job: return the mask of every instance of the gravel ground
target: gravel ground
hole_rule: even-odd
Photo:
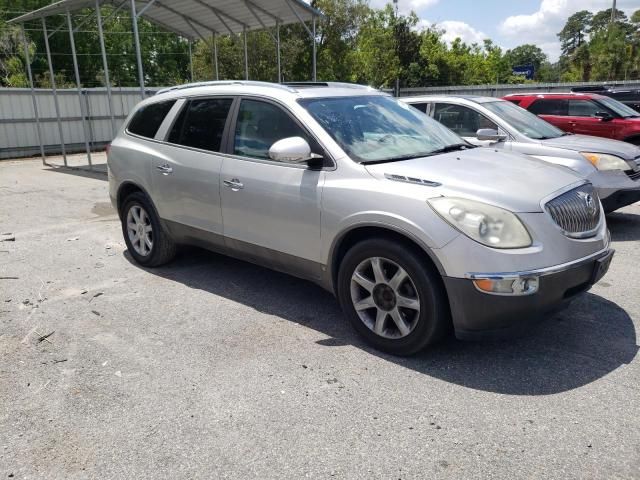
[[[364,345],[343,319],[334,297],[312,284],[239,261],[195,249],[186,250],[169,266],[149,271],[134,265],[126,252],[118,220],[108,201],[106,175],[45,168],[37,161],[0,161],[0,234],[0,263],[0,478],[367,478],[401,479],[418,478],[640,478],[640,364],[636,334],[640,317],[637,276],[640,262],[640,205],[630,206],[608,218],[617,253],[608,276],[590,291],[523,339],[491,343],[467,343],[450,340],[414,358],[402,359],[381,354]]]

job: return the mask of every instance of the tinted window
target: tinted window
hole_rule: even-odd
[[[299,125],[285,112],[281,108],[269,103],[251,100],[242,100],[238,114],[235,132],[234,149],[234,154],[254,158],[269,159],[268,151],[273,144],[279,140],[290,137],[301,137],[308,141],[313,150],[313,143]]]
[[[428,105],[430,104],[426,103],[412,103],[411,105],[415,108],[424,113],[426,113]]]
[[[474,110],[464,106],[438,103],[435,107],[434,116],[435,119],[461,136],[466,137],[476,137],[476,132],[480,129],[498,129],[496,124]]]
[[[529,106],[528,110],[537,115],[552,115],[567,116],[567,101],[560,99],[539,99]]]
[[[161,124],[171,108],[173,107],[175,100],[170,101],[155,103],[141,107],[134,115],[127,128],[128,132],[148,138],[154,138]]]
[[[520,104],[522,100],[516,99],[505,98],[507,99],[504,99],[516,105],[520,105]]]
[[[605,110],[604,108],[598,105],[594,102],[590,100],[569,100],[568,105],[568,112],[569,116],[590,117],[594,117],[597,112]]]
[[[168,141],[172,143],[216,152],[220,151],[223,133],[228,114],[233,100],[229,98],[221,98],[219,99],[200,99],[192,100],[183,108],[170,133]]]

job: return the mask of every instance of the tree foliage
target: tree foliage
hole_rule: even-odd
[[[609,80],[640,77],[640,9],[628,18],[622,11],[616,11],[615,21],[611,23],[611,9],[595,12],[583,10],[571,15],[558,35],[562,52],[559,62],[551,63],[539,46],[526,44],[505,51],[488,38],[481,43],[470,44],[459,39],[449,42],[444,40],[444,31],[433,25],[424,28],[415,14],[396,15],[391,5],[378,9],[372,8],[367,0],[313,0],[312,5],[325,13],[317,28],[317,70],[319,79],[363,83],[385,88],[475,84],[522,83],[523,79],[511,73],[514,66],[532,64],[535,69],[535,81],[570,81]],[[139,26],[146,85],[161,86],[190,82],[189,41],[141,19]],[[24,46],[20,28],[6,23],[8,19],[48,4],[51,0],[0,0],[0,86],[28,87]],[[111,83],[117,86],[136,86],[138,82],[130,14],[124,8],[105,23],[104,28]],[[307,32],[300,24],[280,27],[282,76],[285,81],[309,80],[312,72],[312,44]],[[82,84],[86,87],[103,86],[105,79],[95,19],[90,19],[75,35]],[[268,81],[278,81],[274,29],[247,33],[249,78]],[[61,28],[49,39],[57,86],[75,86],[69,38],[64,14],[46,19],[49,33]],[[244,78],[244,48],[242,36],[217,36],[219,78]],[[48,88],[51,84],[40,20],[25,23],[27,44],[36,86]],[[193,43],[193,81],[215,78],[212,50],[213,38]],[[73,12],[73,24],[78,25],[91,11]],[[103,18],[109,16],[114,7],[106,6],[101,9]]]

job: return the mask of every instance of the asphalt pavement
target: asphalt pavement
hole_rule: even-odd
[[[345,321],[333,296],[311,283],[202,250],[186,248],[171,265],[148,271],[134,264],[126,251],[117,217],[109,202],[105,174],[43,167],[37,160],[0,161],[0,478],[136,478],[231,478],[235,479],[306,478],[416,479],[420,478],[589,479],[640,478],[640,364],[637,335],[640,319],[640,204],[631,206],[607,217],[616,253],[609,274],[589,292],[525,337],[501,342],[467,343],[451,339],[413,358],[398,358],[380,353],[366,346]]]

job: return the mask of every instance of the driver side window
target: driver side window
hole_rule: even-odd
[[[586,117],[595,117],[596,113],[600,112],[605,111],[605,108],[601,106],[590,100],[569,100],[569,116]]]
[[[284,111],[279,107],[270,103],[255,100],[243,99],[240,105],[235,129],[234,144],[234,154],[247,157],[262,159],[269,159],[269,150],[272,145],[279,140],[290,137],[303,137],[313,148],[314,144],[301,127]]]
[[[435,105],[433,118],[462,137],[475,137],[478,129],[493,129],[498,130],[498,126],[493,122],[474,110],[464,106],[439,103]]]

